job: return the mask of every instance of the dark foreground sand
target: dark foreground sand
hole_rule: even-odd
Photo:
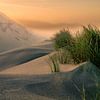
[[[50,67],[47,62],[48,58],[48,55],[47,54],[53,51],[51,50],[53,49],[49,49],[47,45],[43,47],[43,44],[42,47],[38,47],[36,46],[28,48],[24,48],[10,51],[5,52],[1,54],[0,55],[0,100],[82,100],[81,96],[82,94],[83,84],[86,91],[86,100],[96,100],[92,97],[96,95],[95,94],[97,89],[96,88],[96,80],[100,86],[100,70],[96,68],[96,66],[89,62],[87,62],[83,64],[78,66],[72,65],[61,65],[61,72],[63,73],[58,73],[50,74]],[[40,56],[46,55],[47,55],[47,56],[42,57]]]
[[[86,94],[90,94],[91,95],[87,95],[87,100],[94,100],[92,96],[93,95],[95,94],[96,90],[96,85],[95,80],[99,79],[98,80],[98,84],[100,85],[100,70],[96,68],[93,64],[88,62],[82,65],[76,69],[70,72],[60,73],[51,74],[45,75],[23,76],[9,76],[1,75],[0,78],[0,100],[82,100],[80,96],[80,93],[82,92],[78,92],[82,89],[83,83],[86,90]],[[99,98],[98,100],[100,100]]]

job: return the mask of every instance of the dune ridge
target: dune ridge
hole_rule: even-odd
[[[53,50],[38,48],[24,48],[22,49],[14,50],[1,54],[0,55],[0,71],[10,67],[22,64],[29,61],[37,58],[42,56],[46,55],[52,51]]]
[[[33,45],[33,44],[41,41],[41,37],[40,39],[39,36],[34,34],[34,33],[31,32],[23,26],[15,22],[8,17],[2,13],[0,11],[0,52],[2,52],[13,49],[17,48],[30,46]]]

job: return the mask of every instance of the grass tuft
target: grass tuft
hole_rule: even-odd
[[[60,72],[60,68],[59,61],[56,55],[52,55],[48,57],[50,58],[49,59],[48,64],[50,65],[51,71],[52,72]]]

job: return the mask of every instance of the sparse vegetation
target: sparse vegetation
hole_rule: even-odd
[[[61,64],[67,64],[65,63],[69,64],[73,62],[70,52],[65,49],[59,49],[59,50],[55,52],[52,56],[53,58],[56,57],[56,58],[59,62]]]
[[[56,54],[57,57],[61,65],[62,64],[67,64],[72,63],[73,60],[72,59],[71,55],[69,51],[63,48],[64,49],[59,49]]]
[[[65,30],[61,31],[57,34],[56,35],[54,39],[53,37],[55,49],[58,51],[60,51],[60,53],[61,55],[62,53],[63,59],[61,56],[60,54],[59,56],[58,58],[61,58],[60,61],[61,63],[65,63],[69,62],[67,60],[68,57],[69,59],[69,55],[66,55],[66,52],[68,52],[72,58],[70,59],[71,61],[73,57],[74,63],[81,63],[86,61],[90,61],[99,67],[100,65],[100,30],[96,27],[94,27],[90,25],[86,26],[88,27],[83,26],[83,31],[81,33],[77,34],[75,38],[71,36],[70,32]],[[63,54],[62,51],[59,50],[63,50]]]
[[[52,72],[60,72],[59,60],[58,59],[56,55],[51,55],[50,57],[49,55],[49,60],[48,64],[50,65],[51,71]]]
[[[72,37],[69,30],[66,30],[64,29],[62,30],[54,36],[53,40],[54,42],[54,46],[56,50],[59,50],[60,48],[64,48],[68,49],[72,44]]]
[[[93,81],[92,79],[94,85],[90,88],[85,87],[86,85],[86,83],[81,86],[82,87],[76,85],[73,81],[73,84],[76,88],[80,94],[81,99],[84,100],[88,100],[90,98],[92,100],[100,100],[100,87],[99,76],[97,70],[96,72],[96,68],[98,71],[100,68],[100,30],[96,27],[94,27],[90,25],[86,27],[84,26],[82,31],[74,37],[70,36],[70,32],[65,30],[60,32],[58,35],[56,35],[54,39],[55,39],[54,42],[56,53],[49,57],[51,62],[51,68],[52,72],[59,72],[60,70],[59,62],[61,64],[65,64],[70,62],[73,63],[81,63],[87,61],[91,62],[98,67],[93,68],[92,65],[88,67],[88,66],[83,68],[82,66],[82,72],[85,71],[89,73],[90,72],[93,76],[94,74]],[[66,36],[66,32],[68,32],[68,33]],[[96,77],[97,74],[98,77]],[[95,71],[94,73],[92,72]],[[91,90],[88,90],[89,89]]]
[[[95,27],[93,27],[89,25],[88,27],[83,27],[83,30],[81,34],[76,36],[74,45],[73,46],[71,50],[72,51],[71,55],[72,53],[73,58],[76,63],[80,63],[86,61],[90,61],[95,64],[95,65],[100,66],[100,30]]]

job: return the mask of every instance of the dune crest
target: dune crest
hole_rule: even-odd
[[[28,32],[30,31],[24,28],[26,27],[21,26],[21,25],[16,23],[16,22],[13,21],[2,13],[0,13],[0,52],[1,52],[13,49],[15,48],[24,47],[31,45],[34,43],[38,43],[36,42],[40,40],[37,35],[30,33],[32,32]]]

